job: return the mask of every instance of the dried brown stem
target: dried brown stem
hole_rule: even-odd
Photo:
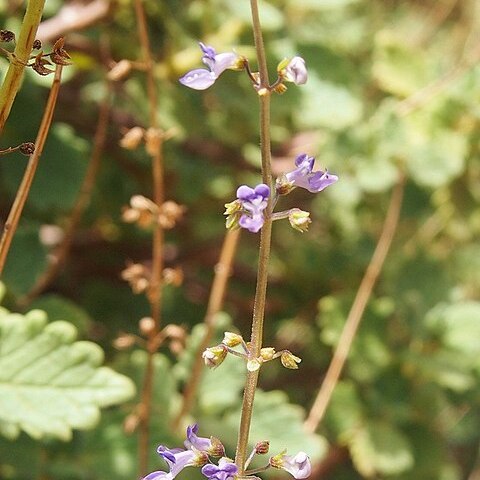
[[[35,151],[30,157],[20,186],[18,190],[13,204],[4,227],[0,244],[0,276],[1,276],[12,240],[18,225],[21,214],[30,190],[30,189],[45,143],[52,120],[59,91],[62,69],[62,65],[56,65],[56,68],[52,85],[43,116],[35,142]]]
[[[161,319],[163,256],[164,232],[161,223],[157,221],[154,232],[152,251],[152,270],[149,290],[147,294],[151,309],[151,315],[154,321],[154,326],[147,340],[147,363],[141,395],[139,434],[138,452],[139,458],[139,475],[143,476],[148,470],[148,457],[150,438],[150,423],[151,417],[154,368],[153,359],[158,346],[156,339],[160,329]],[[135,12],[137,20],[138,33],[142,51],[142,60],[146,67],[147,91],[149,103],[149,116],[150,132],[155,139],[146,147],[152,157],[153,199],[160,210],[164,202],[164,187],[163,154],[162,146],[163,140],[163,133],[159,130],[157,92],[153,68],[153,62],[148,34],[146,17],[142,0],[135,0]]]
[[[80,223],[82,216],[89,204],[97,175],[101,162],[106,140],[111,104],[111,89],[107,88],[106,98],[100,106],[92,150],[85,176],[69,218],[62,242],[58,245],[53,253],[51,262],[45,271],[38,279],[30,291],[22,298],[18,301],[18,305],[24,307],[45,290],[58,275],[70,251],[75,233]]]
[[[304,424],[305,430],[310,433],[315,432],[323,417],[348,356],[352,343],[361,321],[365,309],[381,271],[392,242],[398,223],[403,197],[405,179],[402,175],[393,190],[389,206],[381,234],[371,260],[363,277],[345,324],[330,364],[314,403]]]
[[[228,230],[225,236],[219,260],[215,267],[215,273],[210,294],[206,313],[204,318],[205,332],[201,343],[196,353],[194,364],[188,381],[184,390],[182,406],[172,425],[175,431],[178,429],[184,417],[191,411],[201,378],[204,363],[202,357],[202,352],[208,347],[214,332],[216,315],[222,308],[229,277],[230,277],[233,263],[240,235],[240,230]]]

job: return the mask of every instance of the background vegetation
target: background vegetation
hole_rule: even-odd
[[[480,243],[480,109],[480,4],[474,0],[271,0],[260,5],[271,72],[283,57],[301,54],[309,67],[309,82],[273,99],[274,174],[288,170],[296,153],[315,154],[320,165],[339,175],[341,181],[317,197],[297,190],[287,199],[311,213],[313,224],[303,236],[282,222],[275,223],[267,315],[266,344],[293,351],[304,359],[297,376],[275,364],[263,370],[251,441],[271,438],[273,449],[306,450],[317,464],[315,479],[477,480],[480,476]],[[77,329],[79,339],[96,342],[105,352],[105,363],[140,384],[146,356],[141,346],[118,350],[113,343],[120,333],[138,334],[138,321],[150,313],[144,295],[135,295],[120,275],[128,261],[150,262],[151,233],[122,221],[122,211],[133,194],[151,195],[150,164],[144,149],[129,151],[118,145],[124,131],[134,126],[147,126],[148,111],[143,72],[133,70],[126,78],[113,82],[106,77],[116,61],[139,59],[132,3],[127,0],[112,1],[106,15],[87,26],[64,31],[58,16],[73,1],[47,0],[44,18],[51,25],[38,33],[47,46],[63,35],[74,65],[66,67],[53,124],[4,273],[3,306],[10,312],[46,311],[49,322],[64,320]],[[163,128],[173,134],[165,145],[166,197],[187,207],[183,219],[166,237],[166,267],[182,269],[183,283],[165,286],[164,319],[189,331],[185,351],[174,342],[157,354],[151,467],[162,468],[154,454],[157,443],[175,444],[182,435],[169,427],[190,369],[193,347],[198,340],[212,278],[224,235],[223,204],[233,199],[237,185],[259,183],[258,108],[247,76],[227,71],[212,89],[200,94],[180,86],[178,77],[199,64],[198,39],[223,51],[235,50],[254,60],[248,2],[223,0],[149,0],[145,2],[160,95],[158,107]],[[0,412],[0,479],[135,479],[137,458],[135,433],[123,430],[137,404],[130,383],[110,371],[106,382],[126,382],[115,403],[124,402],[72,424],[68,427],[54,427],[48,407],[36,431],[26,420],[21,433]],[[405,180],[401,213],[393,244],[364,315],[343,374],[317,434],[305,434],[301,425],[315,398],[348,313],[381,232],[392,190],[402,174]],[[235,443],[243,378],[236,361],[205,375],[191,418],[201,423],[201,433],[219,435],[231,449]],[[39,296],[25,298],[47,267],[49,256],[69,221],[93,149],[97,118],[108,91],[113,99],[106,140],[90,204],[75,232],[71,250],[59,276]],[[218,329],[222,331],[233,323],[243,334],[248,335],[256,269],[257,236],[243,231]],[[51,79],[28,71],[1,139],[1,149],[35,139]],[[26,158],[17,153],[0,158],[0,217],[5,220],[25,166]],[[0,8],[1,27],[17,32],[23,15],[24,3],[12,1]],[[38,312],[23,319],[30,332],[44,329]],[[68,325],[62,324],[59,346],[74,341]],[[11,416],[19,405],[4,406],[0,407]],[[0,67],[4,73],[9,63],[2,57]],[[178,478],[194,478],[191,470]],[[0,341],[7,345],[5,326]]]

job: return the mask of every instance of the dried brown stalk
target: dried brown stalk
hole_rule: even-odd
[[[352,343],[361,321],[364,311],[380,273],[391,245],[398,223],[403,197],[405,179],[402,175],[393,190],[389,206],[381,234],[371,260],[363,277],[345,324],[330,364],[314,403],[304,424],[305,430],[310,433],[315,432],[323,417],[349,353]]]
[[[39,129],[35,143],[35,151],[30,157],[20,186],[18,190],[13,204],[3,229],[2,237],[0,243],[0,276],[1,276],[12,240],[18,225],[21,214],[30,190],[30,189],[45,143],[52,120],[59,91],[62,69],[62,65],[56,65],[55,73],[52,85],[43,116]]]
[[[53,253],[51,262],[46,270],[38,279],[30,291],[22,298],[18,300],[18,305],[24,307],[45,290],[58,275],[70,251],[74,236],[83,215],[89,204],[101,162],[107,136],[108,124],[111,106],[111,91],[109,83],[108,85],[106,97],[100,106],[92,150],[85,176],[71,213],[69,217],[67,226],[62,240]]]
[[[139,476],[144,476],[148,469],[148,458],[150,438],[150,426],[152,407],[152,401],[154,366],[153,361],[154,355],[158,348],[157,336],[160,330],[161,320],[163,258],[164,231],[161,222],[156,222],[153,236],[152,257],[152,270],[149,289],[147,295],[151,309],[151,316],[154,322],[154,327],[149,333],[147,341],[147,363],[141,395],[139,426],[139,442],[138,446],[139,464]],[[138,34],[141,46],[147,82],[147,92],[149,104],[149,125],[150,139],[147,139],[147,151],[152,156],[153,199],[159,210],[164,203],[164,186],[163,153],[162,147],[163,141],[163,133],[159,128],[157,108],[157,89],[153,69],[153,62],[148,34],[146,17],[142,0],[135,0],[135,12],[137,20]]]

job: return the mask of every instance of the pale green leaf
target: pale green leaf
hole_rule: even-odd
[[[362,115],[362,103],[347,89],[341,86],[325,81],[319,79],[315,74],[311,73],[307,84],[303,86],[301,90],[302,98],[299,107],[295,110],[296,120],[301,128],[315,128],[324,127],[336,130],[340,130],[350,126],[359,121]]]
[[[358,428],[352,433],[348,439],[349,447],[353,462],[358,471],[363,475],[367,477],[378,475],[396,475],[404,472],[413,467],[414,459],[412,449],[405,435],[390,425],[377,421],[373,421]]]
[[[427,84],[430,79],[429,70],[426,54],[417,48],[412,47],[400,37],[390,30],[383,30],[377,33],[374,56],[373,71],[373,75],[380,87],[384,90],[391,93],[402,96],[408,96]]]
[[[408,148],[408,153],[405,160],[412,179],[420,185],[434,188],[439,187],[448,183],[460,175],[463,171],[465,167],[465,159],[467,151],[467,140],[463,135],[447,130],[439,130],[434,132],[435,137],[434,141],[429,135],[419,135],[416,139],[412,139],[411,145]]]
[[[102,366],[103,354],[101,348],[92,342],[80,341],[75,342],[76,330],[70,323],[59,321],[48,324],[45,313],[34,309],[26,315],[4,313],[0,317],[0,419],[1,431],[11,437],[17,436],[21,429],[36,439],[46,436],[53,436],[66,440],[70,439],[72,428],[85,429],[95,426],[99,418],[101,408],[122,402],[134,395],[134,386],[130,379]]]
[[[313,11],[322,10],[335,9],[344,7],[354,3],[358,3],[358,0],[289,0],[288,5],[291,8],[299,9],[315,10]]]

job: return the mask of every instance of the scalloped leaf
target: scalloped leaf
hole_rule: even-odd
[[[352,431],[347,440],[351,456],[357,470],[366,477],[390,475],[397,475],[406,471],[413,467],[414,459],[412,448],[406,436],[397,429],[386,423],[378,421],[372,421]]]
[[[120,403],[132,397],[135,391],[135,387],[130,379],[106,367],[101,367],[104,356],[100,347],[92,342],[82,341],[75,342],[77,332],[74,326],[64,321],[48,323],[46,314],[39,310],[33,310],[25,315],[15,314],[4,311],[0,313],[0,432],[9,438],[15,438],[22,430],[34,438],[53,436],[67,441],[71,438],[73,428],[86,429],[94,427],[99,420],[100,408]]]

